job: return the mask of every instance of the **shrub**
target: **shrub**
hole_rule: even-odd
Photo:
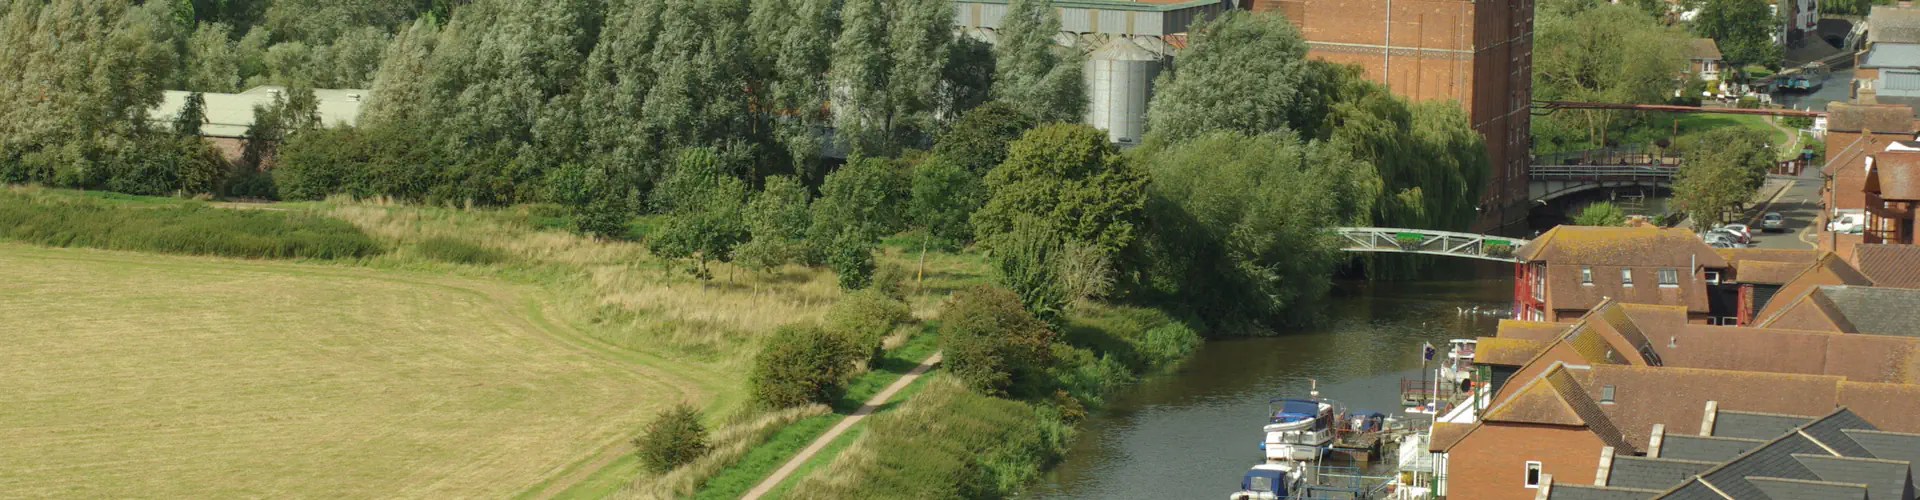
[[[815,325],[785,325],[775,330],[755,360],[750,378],[754,399],[763,406],[775,409],[799,406],[810,403],[830,404],[837,398],[853,375],[855,363],[864,360],[868,354],[843,336],[832,334]]]
[[[416,250],[423,256],[430,259],[451,263],[481,265],[498,263],[507,260],[507,256],[500,251],[446,236],[436,236],[425,239],[417,245]]]
[[[835,272],[839,286],[845,290],[857,290],[867,288],[871,283],[875,265],[870,243],[850,239],[845,237],[836,240],[826,250],[828,266]]]
[[[1061,269],[1057,261],[1063,247],[1063,241],[1047,224],[1029,216],[1023,216],[1013,225],[1013,230],[996,238],[998,243],[990,258],[997,270],[1000,283],[1017,295],[1022,305],[1035,316],[1050,322],[1057,320],[1065,305],[1068,295],[1063,281],[1058,273]]]
[[[888,297],[898,300],[905,300],[911,286],[909,282],[914,278],[905,267],[892,263],[883,263],[876,268],[869,284],[869,289],[875,290]]]
[[[198,204],[158,207],[127,207],[108,205],[85,199],[52,199],[13,194],[0,194],[0,237],[40,245],[250,258],[301,258],[326,259],[366,257],[380,253],[380,249],[364,232],[344,221],[304,212],[257,210],[220,209]]]
[[[1018,296],[1004,288],[976,286],[957,292],[940,316],[942,321],[940,333],[948,371],[971,387],[984,393],[1026,395],[1042,380],[1050,360],[1055,333],[1023,307]]]
[[[869,367],[878,362],[883,354],[880,343],[898,326],[912,320],[908,305],[904,302],[872,289],[852,293],[843,297],[826,312],[824,320],[826,329],[830,332],[846,338],[860,348],[868,350],[873,354],[867,361]]]
[[[706,428],[700,423],[698,410],[686,403],[681,403],[663,411],[647,428],[644,434],[633,440],[639,459],[647,469],[657,473],[664,473],[693,461],[706,453],[709,446]]]

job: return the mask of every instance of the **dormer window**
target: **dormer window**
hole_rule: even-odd
[[[1592,270],[1590,266],[1582,266],[1581,271],[1581,285],[1593,285],[1592,276]]]
[[[1621,271],[1621,281],[1623,286],[1633,286],[1633,281],[1631,269],[1623,268]]]

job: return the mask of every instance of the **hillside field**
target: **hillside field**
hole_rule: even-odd
[[[617,356],[549,315],[535,288],[496,280],[339,266],[153,255],[0,243],[0,427],[0,493],[22,497],[208,498],[215,497],[505,498],[558,475],[598,450],[613,449],[667,403],[710,398],[701,385],[659,370],[670,368]]]

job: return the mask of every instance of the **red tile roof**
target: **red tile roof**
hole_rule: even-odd
[[[1726,260],[1690,231],[1675,228],[1575,226],[1561,225],[1550,230],[1515,252],[1516,257],[1526,261],[1544,261],[1552,265],[1684,267],[1690,264],[1710,268],[1727,268]]]
[[[1873,282],[1873,286],[1901,288],[1920,288],[1920,246],[1912,245],[1862,244],[1855,247],[1853,264],[1860,272]]]
[[[1874,155],[1875,160],[1867,182],[1866,190],[1879,192],[1882,198],[1889,200],[1920,200],[1920,152],[1906,151],[1887,151]]]
[[[1614,403],[1599,405],[1636,450],[1644,452],[1653,424],[1664,424],[1668,433],[1697,434],[1706,401],[1718,401],[1719,409],[1790,414],[1820,414],[1831,410],[1835,403],[1841,378],[1836,376],[1768,373],[1685,368],[1612,365],[1597,365],[1592,368],[1590,380],[1582,386],[1590,394],[1601,394],[1604,387],[1613,386]]]
[[[1478,337],[1474,358],[1476,364],[1511,366],[1521,366],[1551,345],[1551,341],[1501,337]]]

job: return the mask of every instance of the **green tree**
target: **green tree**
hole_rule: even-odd
[[[1676,174],[1673,187],[1675,202],[1689,216],[1695,229],[1704,231],[1721,222],[1730,214],[1737,210],[1764,184],[1766,173],[1778,155],[1765,132],[1742,128],[1717,128],[1700,135],[1683,144],[1683,160]]]
[[[1605,201],[1601,201],[1587,205],[1574,217],[1573,224],[1583,226],[1619,226],[1624,225],[1627,219],[1626,214],[1615,204]]]
[[[200,25],[187,42],[185,56],[185,85],[188,90],[204,92],[236,92],[241,82],[239,54],[235,49],[230,26],[222,23],[206,23]]]
[[[706,428],[701,424],[698,410],[691,405],[683,402],[663,410],[648,426],[645,432],[633,440],[637,454],[644,467],[655,473],[665,473],[692,462],[705,454],[710,447]]]
[[[425,100],[436,98],[425,73],[440,26],[432,18],[415,21],[409,28],[400,31],[387,45],[380,59],[381,63],[372,80],[373,91],[363,105],[359,123],[370,126],[391,125],[406,127],[423,117]]]
[[[1327,99],[1323,71],[1306,58],[1307,45],[1291,23],[1278,13],[1250,13],[1233,9],[1195,28],[1186,47],[1176,55],[1177,67],[1160,75],[1148,113],[1148,131],[1166,140],[1178,140],[1216,130],[1233,130],[1253,134],[1288,129],[1306,131],[1315,129],[1321,121]]]
[[[669,217],[649,240],[649,247],[655,254],[669,258],[694,258],[696,265],[695,274],[705,279],[711,276],[705,264],[709,261],[732,261],[733,249],[749,239],[749,228],[742,215],[746,195],[744,183],[720,169],[720,159],[713,150],[706,148],[693,148],[682,151],[675,169],[661,185],[655,197]]]
[[[949,372],[976,390],[989,394],[1032,395],[1038,392],[1051,361],[1055,335],[1049,327],[1022,307],[1019,297],[1010,291],[996,287],[975,286],[957,292],[941,312],[940,340]]]
[[[949,0],[908,0],[897,5],[877,0],[847,0],[841,8],[841,30],[833,46],[830,67],[836,136],[860,155],[889,155],[935,129],[936,112],[946,108],[950,98],[941,75],[947,64],[953,42],[952,9]]]
[[[820,197],[813,202],[811,224],[808,233],[809,240],[822,247],[831,246],[838,240],[868,244],[877,243],[881,237],[899,231],[903,223],[902,212],[909,193],[908,181],[895,169],[892,160],[881,158],[857,158],[828,175],[820,190]]]
[[[1337,199],[1341,214],[1359,213],[1365,215],[1353,221],[1366,225],[1464,230],[1476,220],[1481,189],[1491,174],[1482,139],[1457,104],[1441,100],[1412,104],[1375,83],[1354,79],[1342,85],[1347,89],[1328,113],[1327,126],[1330,142],[1345,148],[1356,158],[1372,165],[1371,174],[1355,180],[1367,187],[1357,199]]]
[[[1041,121],[1077,122],[1086,114],[1088,98],[1083,79],[1083,57],[1077,48],[1060,46],[1054,41],[1061,29],[1054,7],[1046,0],[1010,0],[996,33],[997,43],[994,47],[995,69],[992,91],[995,98],[1030,113]]]
[[[932,150],[933,156],[948,160],[961,166],[975,175],[982,176],[1005,160],[1009,145],[1038,124],[1033,117],[1004,102],[994,101],[984,104],[961,115],[946,132],[939,137]]]
[[[816,403],[829,404],[839,397],[860,362],[866,358],[867,352],[844,336],[832,334],[815,325],[784,325],[774,330],[756,357],[749,377],[753,400],[765,408],[778,409]]]
[[[810,194],[806,187],[790,176],[768,177],[764,189],[752,196],[746,207],[745,216],[752,239],[735,249],[736,260],[751,267],[766,269],[790,263],[809,263],[806,235],[811,222],[809,212]]]
[[[1674,76],[1686,71],[1686,37],[1679,31],[1662,26],[1643,12],[1625,5],[1602,5],[1565,15],[1543,14],[1536,18],[1533,83],[1534,99],[1613,103],[1664,103],[1675,88]],[[1646,122],[1645,114],[1608,110],[1569,110],[1535,118],[1533,124],[1539,150],[1577,149],[1604,145],[1609,137]]]
[[[1741,68],[1751,64],[1758,64],[1771,68],[1778,68],[1782,57],[1781,48],[1772,39],[1779,21],[1768,3],[1743,0],[1705,0],[1691,25],[1700,36],[1715,40],[1723,55],[1723,61],[1732,68]]]
[[[1057,323],[1064,313],[1068,298],[1059,270],[1060,255],[1067,244],[1051,225],[1031,215],[1022,215],[1014,222],[1011,232],[997,238],[998,244],[990,255],[999,283],[1018,296],[1023,307],[1034,316],[1050,323]],[[1084,244],[1081,248],[1094,248]]]
[[[830,307],[823,318],[824,327],[829,332],[851,340],[857,346],[871,353],[871,357],[864,361],[870,366],[877,365],[884,353],[881,344],[896,328],[909,322],[913,319],[908,305],[903,301],[888,296],[880,291],[869,288],[843,296]]]
[[[915,166],[909,212],[914,225],[927,231],[930,236],[951,244],[963,244],[972,240],[972,228],[969,217],[985,203],[986,187],[981,177],[962,166],[939,155],[933,155]]]
[[[794,171],[804,179],[817,182],[822,174],[820,156],[825,145],[818,131],[832,123],[827,109],[829,92],[827,76],[831,67],[833,43],[839,31],[837,19],[832,14],[834,1],[830,0],[756,0],[749,13],[749,26],[757,38],[755,52],[770,89],[768,109],[785,113],[789,119],[773,120],[776,137],[794,163]]]
[[[1111,147],[1105,132],[1078,124],[1049,124],[1031,130],[1010,145],[1006,160],[989,172],[985,179],[989,194],[986,204],[971,218],[976,237],[989,248],[998,249],[1004,244],[996,239],[1015,231],[1015,222],[1024,216],[1051,226],[1042,230],[1059,232],[1064,238],[1089,244],[1109,256],[1132,243],[1143,209],[1148,176]]]
[[[1354,179],[1369,175],[1370,167],[1340,147],[1323,142],[1302,142],[1286,131],[1252,136],[1220,130],[1166,149],[1142,153],[1153,180],[1148,211],[1151,229],[1146,242],[1152,291],[1212,323],[1220,333],[1258,332],[1300,318],[1296,306],[1318,300],[1328,292],[1333,267],[1345,259],[1325,230],[1362,215],[1342,212],[1343,199],[1366,197],[1366,186]]]
[[[171,129],[174,135],[184,137],[192,137],[197,140],[201,133],[202,127],[207,121],[204,95],[199,92],[194,92],[187,95],[178,114],[173,118]]]
[[[367,88],[374,80],[382,62],[382,58],[390,43],[390,36],[384,28],[367,26],[344,32],[330,45],[325,48],[324,56],[320,61],[324,66],[320,70],[319,80],[323,86],[333,88]]]

